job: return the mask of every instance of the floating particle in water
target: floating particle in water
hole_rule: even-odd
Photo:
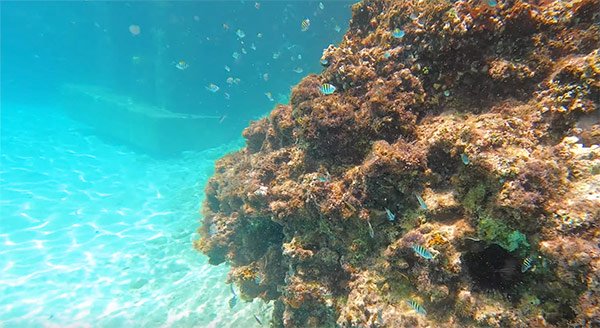
[[[226,100],[230,100],[230,94],[228,93],[224,93],[224,97]],[[222,119],[221,119],[219,123],[223,122],[222,121]]]
[[[213,93],[215,93],[221,89],[216,85],[217,84],[212,83],[210,84],[205,88],[209,91]]]
[[[422,197],[419,194],[415,193],[415,196],[418,202],[420,207],[422,210],[426,210],[428,209],[426,204]]]
[[[241,51],[243,54],[247,54],[247,52],[244,47],[243,49],[242,47]]]
[[[491,7],[496,7],[498,3],[497,2],[496,0],[487,0],[487,4]]]
[[[450,96],[450,92],[449,90],[445,90],[444,89],[443,94],[445,97],[449,97]]]
[[[240,39],[245,37],[245,32],[243,30],[239,29],[236,32],[236,34]]]
[[[262,36],[262,33],[257,33],[257,38],[262,38],[263,34]]]
[[[334,85],[327,83],[323,83],[320,88],[320,92],[325,95],[329,95],[334,93],[336,91],[336,87]]]
[[[293,69],[294,72],[299,74],[302,73],[303,73],[303,69],[301,67],[297,67]]]
[[[136,36],[140,34],[141,33],[141,29],[139,25],[138,25],[133,24],[129,26],[129,32],[134,36]]]
[[[301,23],[301,30],[302,32],[306,32],[309,29],[310,25],[310,20],[307,18],[305,18]]]
[[[273,102],[274,100],[274,99],[271,92],[266,92],[265,95],[267,97],[269,101]]]
[[[396,217],[397,216],[393,213],[387,208],[385,208],[386,216],[387,214],[388,221],[392,222],[395,221]]]
[[[420,245],[413,245],[412,248],[416,254],[425,259],[429,260],[433,259],[433,254],[428,250]]]
[[[334,30],[338,33],[341,31],[341,27],[340,26],[336,24],[334,28]]]
[[[272,54],[272,58],[276,60],[277,59],[280,57],[281,53],[279,52],[275,52]]]
[[[251,49],[255,51],[256,51],[257,48],[256,47],[254,43],[251,43]]]
[[[406,300],[407,304],[417,313],[421,315],[426,315],[427,313],[423,306],[419,304],[419,303],[413,300]]]
[[[225,31],[228,31],[230,27],[229,26],[227,23],[223,23],[222,26]]]
[[[259,2],[255,2],[254,6],[255,8],[255,9],[259,10],[261,5]]]
[[[468,165],[470,162],[469,158],[468,157],[465,153],[463,153],[460,155],[461,161],[462,161],[464,165]]]
[[[230,72],[231,70],[229,66],[225,65],[224,68],[227,72]]]
[[[264,81],[268,81],[269,79],[269,75],[268,73],[264,73],[262,76],[262,77]]]
[[[240,58],[240,54],[237,52],[233,52],[232,55],[233,58],[237,60],[238,59]]]
[[[184,60],[180,60],[175,66],[177,69],[182,70],[186,70],[189,66]]]
[[[319,5],[318,5],[321,10],[324,10],[324,4],[321,2],[319,2]]]
[[[320,60],[320,64],[324,66],[328,66],[329,64],[329,60],[328,60],[324,58],[323,58]]]
[[[229,85],[233,84],[234,80],[234,79],[233,77],[229,77],[226,79],[226,83],[231,84]]]
[[[397,39],[399,39],[404,37],[405,33],[402,29],[399,28],[395,28],[392,32],[392,36]]]

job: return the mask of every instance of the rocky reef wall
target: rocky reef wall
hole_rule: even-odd
[[[200,236],[195,245],[213,264],[230,263],[229,282],[237,284],[243,299],[275,300],[271,325],[279,327],[600,327],[600,49],[600,0],[549,1],[394,1],[372,0],[354,4],[351,25],[341,44],[324,50],[322,74],[306,76],[292,91],[290,104],[278,105],[267,118],[252,123],[244,132],[246,147],[219,160],[206,192]],[[319,88],[326,82],[336,86],[334,94],[323,94]]]

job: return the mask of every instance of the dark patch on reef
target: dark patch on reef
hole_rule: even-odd
[[[473,279],[477,287],[487,290],[498,290],[506,293],[512,300],[517,294],[515,287],[522,279],[522,274],[520,271],[520,264],[522,260],[516,257],[497,244],[492,244],[482,249],[465,253],[462,257],[462,259],[470,275]]]

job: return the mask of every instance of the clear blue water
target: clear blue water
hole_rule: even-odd
[[[250,119],[266,114],[277,101],[286,101],[290,87],[306,74],[318,71],[321,51],[329,44],[339,42],[351,13],[347,2],[318,2],[243,2],[99,2],[1,2],[0,244],[0,327],[66,326],[122,327],[126,326],[221,327],[257,327],[254,315],[268,321],[263,304],[241,302],[231,310],[227,301],[231,295],[225,283],[228,267],[207,265],[206,258],[191,247],[200,218],[199,211],[204,188],[217,158],[244,145],[239,135]],[[124,141],[111,138],[103,129],[69,116],[62,106],[64,100],[58,90],[65,84],[94,84],[131,98],[132,102],[164,107],[172,112],[227,117],[227,125],[213,125],[210,135],[228,133],[235,136],[209,149],[192,149],[166,157],[143,152]],[[311,20],[310,30],[302,32],[299,26],[305,17]],[[212,82],[221,88],[215,94],[205,89]],[[140,34],[131,34],[130,25],[140,26]],[[182,59],[188,66],[184,71],[175,66]],[[239,83],[227,83],[229,76],[241,79]],[[80,104],[85,116],[86,104]]]

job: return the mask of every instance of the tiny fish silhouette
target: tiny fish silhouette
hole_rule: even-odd
[[[521,266],[521,272],[524,273],[526,272],[534,266],[535,261],[531,256],[524,258],[523,262]]]
[[[407,304],[416,312],[421,315],[426,315],[427,313],[423,306],[421,305],[417,302],[413,300],[406,300]]]
[[[465,153],[462,153],[460,156],[462,161],[464,165],[468,165],[470,162],[469,158],[468,157]]]
[[[416,254],[425,259],[429,260],[433,259],[433,255],[430,251],[423,247],[419,245],[413,245],[412,248]]]
[[[396,217],[397,216],[393,213],[387,208],[385,208],[386,214],[389,222],[390,221],[392,222],[395,221]]]
[[[416,197],[420,207],[422,210],[426,210],[428,209],[427,205],[423,199],[420,195],[415,193],[415,197]]]
[[[329,95],[334,93],[336,91],[336,87],[334,85],[327,83],[323,83],[320,88],[320,92],[325,95]]]
[[[395,28],[392,33],[392,36],[397,39],[404,37],[405,33],[404,31],[399,28]]]

